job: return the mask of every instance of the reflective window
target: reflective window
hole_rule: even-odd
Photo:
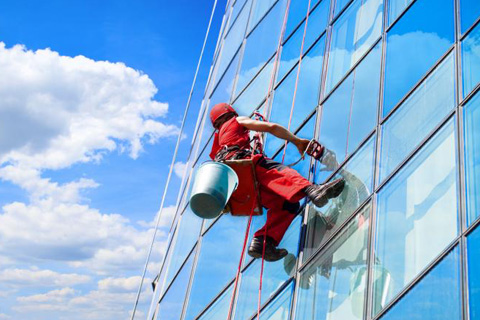
[[[188,206],[182,216],[177,229],[176,238],[174,241],[174,247],[172,257],[168,269],[166,280],[166,284],[168,285],[195,244],[199,236],[203,220],[197,216],[191,211],[190,206]]]
[[[339,172],[336,178],[344,177],[346,184],[342,193],[339,197],[329,200],[328,204],[321,209],[310,205],[308,214],[306,240],[304,251],[304,260],[310,257],[320,245],[324,243],[360,206],[368,197],[371,193],[372,189],[375,142],[375,137],[372,137],[365,146],[360,149]],[[328,168],[317,163],[316,183],[320,183],[325,180],[321,178],[321,173],[336,169],[338,165],[332,156],[328,156],[330,159]]]
[[[327,78],[326,83],[326,92],[330,92],[331,90],[357,61],[361,58],[381,35],[383,14],[383,0],[355,0],[336,22],[333,26],[330,54],[329,54]]]
[[[309,0],[290,0],[289,10],[288,15],[287,23],[285,31],[285,37],[288,37],[306,16],[308,8]],[[312,9],[319,0],[311,0],[311,4],[310,5]]]
[[[293,282],[286,287],[282,293],[278,296],[261,312],[260,317],[261,320],[288,320],[289,318],[291,306],[291,302],[293,294]]]
[[[235,20],[238,16],[238,13],[239,15],[241,8],[242,10],[244,3],[245,5],[246,0],[237,0],[233,6],[232,12],[229,24],[231,25]]]
[[[403,12],[408,5],[414,1],[415,0],[389,0],[388,13],[388,23],[389,25],[393,23],[398,16]]]
[[[375,279],[381,279],[374,284],[374,296],[383,298],[374,299],[374,309],[375,314],[425,268],[457,235],[457,193],[454,122],[450,121],[422,149],[378,194],[378,210],[375,253],[375,261],[377,265],[374,274]],[[388,270],[388,275],[382,275],[383,270]]]
[[[218,63],[217,78],[221,76],[240,46],[243,41],[245,35],[246,27],[250,10],[250,6],[253,0],[248,0],[248,3],[243,8],[238,18],[232,27],[227,34],[225,38],[220,57],[220,62]]]
[[[310,13],[308,22],[307,31],[305,36],[304,53],[315,41],[324,31],[327,26],[328,22],[330,7],[330,0],[322,0],[318,6]]]
[[[480,96],[478,93],[465,107],[465,159],[466,181],[467,209],[467,220],[468,226],[480,216],[480,135]]]
[[[182,312],[185,296],[188,286],[194,258],[196,252],[193,252],[175,279],[171,286],[162,299],[158,307],[156,314],[156,319],[169,320],[179,320]]]
[[[282,47],[281,56],[279,63],[279,68],[277,76],[277,83],[281,81],[288,72],[299,60],[304,30],[304,23],[302,26],[295,31],[295,32]]]
[[[243,244],[244,235],[246,228],[247,219],[240,217],[233,217],[230,215],[224,215],[220,219],[203,237],[193,283],[190,295],[188,307],[185,319],[194,319],[220,291],[230,280],[234,278],[239,261]]]
[[[451,252],[439,263],[422,279],[383,316],[379,319],[384,320],[402,320],[406,319],[413,320],[449,320],[462,319],[461,307],[462,309],[460,282],[459,252],[458,247]],[[388,270],[383,271],[388,275]]]
[[[346,156],[356,150],[358,146],[375,127],[377,120],[378,99],[379,95],[381,52],[381,46],[379,43],[358,66],[331,95],[323,105],[320,137],[320,141],[329,149],[334,152],[338,161],[342,162]]]
[[[468,29],[480,16],[480,2],[477,0],[461,0],[460,2],[461,16],[461,32],[463,33],[468,30]]]
[[[383,115],[387,115],[393,108],[427,72],[441,57],[454,42],[454,2],[450,0],[417,0],[387,34],[384,100]]]
[[[480,82],[480,24],[474,28],[462,42],[462,66],[463,88],[463,97],[466,97]]]
[[[277,0],[257,0],[254,2],[254,6],[252,11],[252,15],[250,19],[248,31],[249,32],[255,27],[260,20],[271,7]]]
[[[467,264],[468,268],[468,283],[469,299],[470,319],[479,319],[480,315],[480,274],[478,271],[478,267],[480,264],[480,228],[477,227],[472,233],[468,235],[467,240],[467,244],[468,260]]]
[[[285,258],[276,262],[268,262],[264,264],[263,282],[261,299],[262,305],[269,299],[286,280],[288,280],[294,271],[295,261],[298,252],[299,238],[301,227],[301,216],[298,216],[292,223],[286,233],[279,246],[288,250],[290,254]],[[256,259],[242,274],[240,289],[234,319],[239,320],[249,319],[257,310],[258,295],[261,266],[261,259]]]
[[[296,308],[296,319],[327,319],[332,320],[363,319],[365,294],[367,274],[367,264],[368,236],[370,208],[368,208],[348,224],[342,232],[326,250],[320,253],[316,259],[305,270],[301,272],[298,291],[298,298]]]
[[[286,0],[279,0],[268,14],[248,37],[246,41],[246,45],[241,68],[238,78],[237,91],[243,89],[246,85],[262,67],[275,52],[278,45],[285,8]]]
[[[437,68],[412,94],[392,116],[386,121],[382,127],[382,145],[380,167],[380,179],[382,180],[388,176],[401,162],[447,115],[455,106],[455,71],[454,56],[452,52]]]
[[[227,319],[229,311],[233,288],[233,283],[215,302],[198,320],[210,320]]]
[[[333,0],[333,1],[335,4],[334,10],[334,14],[335,16],[339,14],[338,13],[342,11],[342,10],[346,5],[347,4],[353,0]]]

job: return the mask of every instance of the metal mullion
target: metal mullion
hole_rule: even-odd
[[[463,41],[471,32],[474,29],[480,24],[480,15],[475,21],[460,37],[460,41]]]
[[[394,106],[389,112],[386,116],[384,116],[381,122],[382,124],[386,122],[392,115],[395,111],[401,107],[406,100],[418,89],[437,68],[440,64],[444,62],[448,57],[455,49],[455,42],[434,64],[416,83]]]
[[[302,262],[298,269],[299,274],[306,269],[322,252],[330,246],[331,246],[334,241],[338,235],[345,231],[345,227],[357,217],[359,213],[367,207],[370,203],[372,199],[373,194],[370,194],[361,204],[342,224],[340,224],[338,228],[330,234],[328,238],[316,248],[312,254],[306,260]]]
[[[332,0],[334,1],[333,15],[332,20],[330,23],[331,25],[335,24],[335,22],[339,20],[339,19],[351,6],[354,1],[357,1],[355,0],[350,0],[340,11],[335,14],[336,4],[336,0]],[[356,0],[359,1],[363,1],[361,0]]]
[[[372,319],[373,301],[373,277],[374,273],[373,271],[375,263],[375,254],[376,232],[377,210],[378,205],[377,200],[378,195],[375,193],[373,193],[372,198],[369,219],[370,220],[368,237],[367,252],[367,259],[366,263],[367,267],[367,274],[365,295],[364,308],[364,319]]]
[[[264,311],[266,307],[268,307],[270,303],[276,299],[279,295],[283,293],[283,291],[294,279],[294,277],[289,277],[289,279],[285,280],[283,284],[278,288],[276,290],[265,302],[261,307],[260,312],[260,314]],[[253,315],[246,319],[251,320],[252,320],[256,319],[258,310],[256,311],[255,311]]]
[[[378,43],[382,40],[382,36],[379,36],[379,37],[365,53],[361,56],[357,62],[353,64],[345,75],[339,80],[335,86],[330,89],[330,90],[321,101],[320,104],[323,105],[328,99],[345,80],[349,76],[350,76],[354,69],[358,67],[360,63],[364,61],[364,60],[368,54],[372,52]],[[330,35],[330,38],[332,33],[333,35],[333,29]],[[327,59],[326,57],[323,59]],[[327,66],[328,68],[328,64],[327,62]],[[326,77],[325,80],[326,82]]]
[[[462,319],[469,320],[470,318],[470,314],[469,305],[470,307],[469,298],[469,289],[468,278],[469,280],[468,271],[468,256],[467,239],[465,235],[462,235],[460,242],[460,255],[461,269],[460,267],[461,275],[461,284],[460,289],[461,287],[462,309],[462,315],[463,315]]]
[[[403,161],[398,164],[395,169],[393,169],[391,173],[381,181],[379,183],[375,190],[378,193],[388,182],[392,180],[393,177],[397,175],[397,173],[403,169],[407,163],[419,153],[424,146],[426,144],[432,139],[433,139],[436,134],[456,115],[456,110],[454,109],[448,113],[446,117],[444,117],[434,129],[408,154]]]
[[[398,293],[397,293],[395,297],[375,315],[372,319],[377,320],[387,313],[391,308],[393,306],[398,302],[413,288],[427,275],[450,253],[454,250],[461,240],[461,235],[455,238],[438,256],[431,262],[415,277]]]
[[[461,101],[460,106],[464,107],[466,103],[467,104],[480,90],[480,81],[469,94]],[[462,89],[462,96],[463,94],[463,87]],[[460,72],[461,74],[461,71]]]
[[[390,24],[389,26],[388,24],[385,32],[388,33],[407,12],[417,1],[418,0],[413,0],[412,2],[408,4],[398,16]],[[387,22],[388,20],[388,12],[386,13],[387,17]]]

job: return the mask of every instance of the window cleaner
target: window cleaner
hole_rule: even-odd
[[[251,160],[253,167],[254,179],[258,185],[258,200],[261,206],[267,209],[267,220],[265,225],[255,233],[247,253],[254,258],[260,258],[264,256],[265,261],[278,261],[288,254],[287,250],[277,247],[294,218],[300,213],[300,200],[306,197],[317,207],[322,207],[326,205],[329,199],[338,197],[341,193],[345,184],[344,178],[340,178],[324,184],[313,184],[293,169],[269,158],[264,155],[259,137],[261,133],[268,133],[294,144],[303,157],[306,153],[320,160],[325,149],[318,142],[300,138],[296,136],[279,124],[252,119],[248,117],[239,116],[233,107],[226,103],[219,103],[213,107],[210,113],[210,118],[213,126],[216,130],[210,156],[215,161],[228,163],[232,160]],[[251,144],[250,131],[257,131],[257,133],[253,148]],[[244,175],[239,175],[239,189],[242,184]],[[247,186],[249,190],[254,191],[256,186]],[[265,239],[265,249],[262,247]]]

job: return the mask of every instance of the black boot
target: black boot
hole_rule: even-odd
[[[276,247],[271,238],[267,236],[266,239],[265,247],[264,260],[270,262],[279,260],[286,256],[289,252],[285,249],[280,249]],[[261,236],[259,237],[254,237],[249,247],[248,252],[249,255],[254,258],[261,258],[263,251],[263,237]]]
[[[319,185],[313,184],[305,188],[304,191],[307,196],[312,202],[316,206],[320,208],[321,207],[325,206],[330,198],[334,198],[339,196],[343,190],[345,185],[345,182],[343,178],[339,178],[327,183]]]

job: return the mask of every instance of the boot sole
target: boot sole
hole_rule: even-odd
[[[272,262],[277,261],[283,259],[287,254],[288,256],[288,252],[287,251],[284,255],[278,256],[276,257],[265,254],[264,259],[265,261]],[[261,259],[262,257],[262,253],[252,251],[248,251],[248,255],[253,258],[256,259]]]
[[[320,208],[326,205],[327,204],[329,199],[338,197],[344,189],[345,183],[344,179],[340,178],[328,183],[332,185],[329,186],[324,190],[322,195],[314,201],[311,201],[315,204],[314,205]]]

